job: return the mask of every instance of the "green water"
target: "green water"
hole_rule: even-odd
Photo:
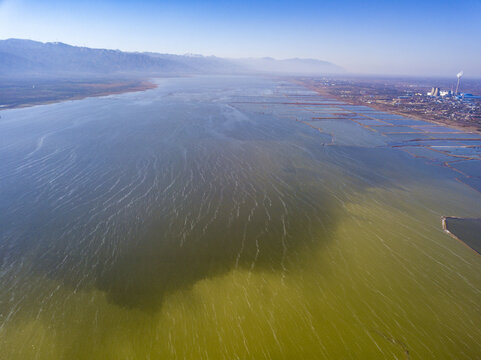
[[[309,109],[280,103],[293,94],[315,96],[307,90],[284,81],[225,77],[159,80],[159,88],[145,92],[2,112],[0,156],[4,157],[0,169],[0,359],[474,359],[481,355],[481,263],[478,255],[442,231],[441,215],[480,217],[481,194],[455,180],[451,172],[383,145],[386,139],[356,125],[329,123],[330,136],[295,120],[314,116]]]

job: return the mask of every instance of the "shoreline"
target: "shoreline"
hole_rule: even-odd
[[[407,113],[396,111],[386,106],[382,106],[381,104],[364,103],[359,101],[354,101],[331,94],[325,87],[319,88],[299,80],[294,80],[294,82],[303,86],[321,95],[334,100],[340,101],[349,105],[360,106],[365,106],[371,108],[375,110],[381,111],[395,115],[411,118],[415,120],[429,122],[436,125],[440,126],[444,126],[458,130],[462,131],[462,132],[479,134],[481,133],[481,129],[476,127],[468,126],[462,126],[455,123],[446,123],[438,121],[432,119],[427,117],[423,117],[415,114]]]
[[[481,253],[476,250],[463,240],[451,232],[448,228],[447,224],[447,220],[452,219],[465,219],[467,218],[452,216],[441,216],[441,223],[443,231],[451,237],[462,243],[465,246],[475,253],[479,256],[481,256]]]
[[[328,103],[334,108],[338,108],[366,119],[371,119],[377,122],[373,125],[367,124],[345,115],[340,117],[351,121],[369,130],[388,136],[392,134],[409,134],[406,138],[387,144],[393,148],[397,148],[416,158],[420,158],[433,164],[448,168],[455,172],[455,180],[467,186],[477,192],[481,192],[481,184],[475,179],[479,177],[479,172],[475,169],[467,169],[459,168],[456,163],[460,161],[474,161],[479,164],[479,158],[476,153],[470,152],[471,148],[479,147],[479,141],[481,141],[481,134],[466,126],[457,126],[427,119],[417,116],[406,115],[389,109],[380,110],[381,107],[370,104],[363,104],[356,100],[347,101],[341,97],[330,93],[326,87],[319,87],[310,82],[292,78],[292,83],[312,91],[326,100],[319,106]],[[414,121],[423,121],[428,129],[419,131],[415,125],[405,125],[400,129],[389,132],[387,125],[396,128],[395,121],[384,121],[377,117],[372,117],[367,113],[358,112],[354,109],[344,108],[346,104],[361,105],[376,112],[382,111],[386,114],[395,114]],[[413,146],[418,146],[443,155],[434,156],[432,152],[428,155],[418,154],[408,149]],[[466,149],[456,152],[445,151],[438,146],[449,141],[446,146],[454,146],[459,149]],[[446,129],[446,131],[438,131],[429,124],[437,125]],[[301,122],[322,132],[319,126],[313,126],[309,123],[302,121]],[[314,117],[310,120],[326,119]],[[302,105],[302,99],[296,104]],[[384,127],[384,131],[378,130]],[[377,125],[381,122],[386,124]],[[455,134],[451,133],[456,130]],[[334,102],[336,100],[341,103]]]
[[[115,82],[93,82],[82,84],[74,84],[74,90],[82,89],[87,91],[85,94],[68,96],[68,94],[47,100],[31,101],[9,105],[8,104],[0,106],[0,111],[27,108],[40,105],[47,105],[69,101],[80,100],[92,97],[100,97],[135,92],[139,92],[157,88],[159,86],[150,80],[129,81],[122,80]]]

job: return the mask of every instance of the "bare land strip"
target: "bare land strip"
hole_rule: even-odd
[[[474,98],[469,100],[457,100],[453,97],[427,96],[427,92],[436,87],[448,91],[454,87],[455,79],[368,79],[364,78],[356,79],[301,78],[296,81],[324,96],[353,105],[363,105],[382,111],[415,119],[427,121],[467,131],[481,132],[481,99]],[[460,92],[481,96],[481,80],[463,79]]]
[[[57,79],[8,79],[6,80],[0,80],[0,110],[27,107],[42,104],[46,104],[70,100],[75,100],[95,96],[104,96],[129,92],[142,91],[157,87],[154,83],[145,80],[133,79],[114,79],[75,80]]]
[[[455,172],[457,181],[470,187],[476,191],[481,192],[481,133],[466,126],[454,126],[438,123],[434,123],[429,119],[423,120],[415,116],[402,116],[385,111],[379,111],[363,104],[350,104],[342,98],[336,99],[317,83],[323,81],[318,78],[297,78],[290,81],[302,85],[315,93],[308,92],[304,94],[294,93],[285,95],[286,101],[276,103],[288,106],[296,106],[309,113],[295,120],[332,137],[331,141],[323,145],[333,145],[343,141],[349,141],[349,127],[344,126],[347,122],[352,122],[369,131],[366,135],[370,133],[381,135],[379,146],[386,146],[403,151],[416,158],[420,158],[429,163],[450,169]]]

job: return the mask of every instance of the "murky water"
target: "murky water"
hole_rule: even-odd
[[[448,217],[443,220],[443,226],[446,231],[453,235],[453,237],[461,241],[481,255],[481,219],[472,219],[456,218]]]
[[[333,103],[298,85],[278,80],[232,77],[159,79],[159,88],[148,91],[2,112],[0,123],[0,359],[449,359],[473,359],[481,357],[481,263],[479,255],[441,231],[440,216],[480,217],[481,193],[456,180],[455,172],[388,146],[390,138],[351,121],[330,119],[319,127],[314,123],[322,110],[313,105],[296,105],[300,96],[308,103]],[[322,113],[331,117],[359,117],[333,105],[324,106]]]

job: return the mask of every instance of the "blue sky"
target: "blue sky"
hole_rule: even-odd
[[[154,1],[112,0],[0,0],[0,38],[26,38],[42,41],[59,41],[75,45],[133,51],[151,51],[180,54],[189,53],[227,57],[254,57],[271,56],[277,58],[304,57],[321,59],[333,62],[354,73],[425,75],[453,75],[463,68],[466,76],[481,77],[481,0],[395,1],[355,1],[351,0],[325,1],[269,1],[161,0]]]

